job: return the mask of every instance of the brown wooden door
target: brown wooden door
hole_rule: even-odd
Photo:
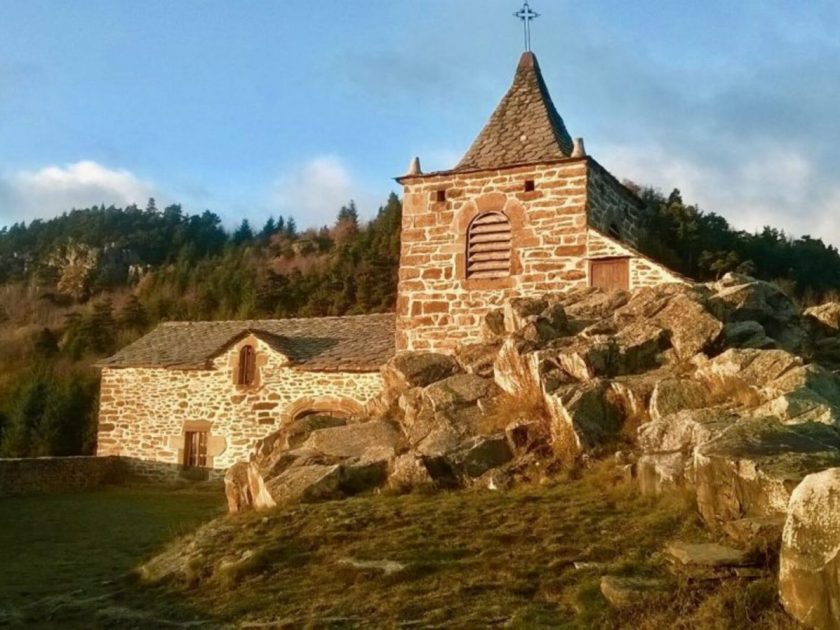
[[[600,288],[606,290],[629,290],[629,258],[610,258],[612,259],[590,260],[590,286]]]
[[[207,432],[201,431],[185,431],[184,458],[184,467],[205,467],[207,464]]]

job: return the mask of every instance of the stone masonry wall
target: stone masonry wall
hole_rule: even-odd
[[[350,414],[361,411],[363,404],[382,390],[380,373],[310,372],[292,367],[286,358],[257,337],[250,336],[241,340],[212,362],[212,370],[179,370],[156,368],[106,368],[102,370],[98,442],[98,455],[117,455],[138,460],[178,465],[182,462],[185,431],[209,430],[208,467],[223,469],[238,461],[247,460],[255,442],[278,429],[283,423],[303,411],[340,411]],[[256,349],[257,379],[253,386],[237,386],[235,377],[240,348],[248,343]]]
[[[686,280],[660,264],[655,262],[623,244],[600,233],[596,230],[589,228],[587,248],[589,259],[624,257],[629,258],[629,269],[630,291],[643,286],[652,286],[665,283],[684,283]]]
[[[640,201],[594,159],[589,158],[587,177],[587,199],[588,223],[603,234],[618,238],[634,247],[638,247],[641,225],[641,212]]]
[[[119,458],[109,457],[75,456],[77,457],[48,457],[0,459],[0,497],[33,494],[74,491],[90,489],[104,484],[121,482],[127,474],[124,464]]]
[[[480,341],[480,324],[487,311],[500,305],[507,297],[537,295],[585,283],[587,275],[586,252],[586,159],[570,159],[555,164],[509,168],[476,172],[454,173],[406,178],[403,207],[402,242],[397,309],[397,349],[448,351],[458,343]],[[466,279],[465,264],[466,233],[472,219],[482,212],[499,211],[507,215],[512,229],[511,276],[503,279]],[[534,191],[525,192],[525,180],[534,180]],[[440,190],[445,191],[445,201],[436,201]]]

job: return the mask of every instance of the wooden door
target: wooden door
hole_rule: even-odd
[[[185,431],[184,458],[184,466],[189,468],[198,467],[205,467],[207,464],[207,440],[208,434],[204,431]]]
[[[590,260],[590,286],[600,288],[606,290],[629,290],[629,258],[609,258],[611,259]]]

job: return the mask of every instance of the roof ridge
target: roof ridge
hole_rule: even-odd
[[[346,315],[337,315],[325,316],[303,317],[277,318],[230,320],[173,320],[160,322],[157,326],[188,326],[200,324],[226,324],[245,325],[251,323],[276,322],[307,322],[329,320],[338,320],[355,319],[375,317],[395,316],[395,313],[388,311],[389,312]]]
[[[530,50],[521,56],[511,85],[471,146],[453,171],[500,167],[512,164],[525,164],[553,160],[571,156],[573,149],[573,142],[560,115],[555,108],[542,75],[536,56]]]

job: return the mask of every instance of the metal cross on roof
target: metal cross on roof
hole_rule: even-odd
[[[539,14],[531,9],[527,0],[525,0],[522,8],[513,14],[514,16],[518,18],[523,22],[524,32],[524,42],[526,51],[530,52],[531,48],[530,33],[530,24],[531,20],[538,18]]]

